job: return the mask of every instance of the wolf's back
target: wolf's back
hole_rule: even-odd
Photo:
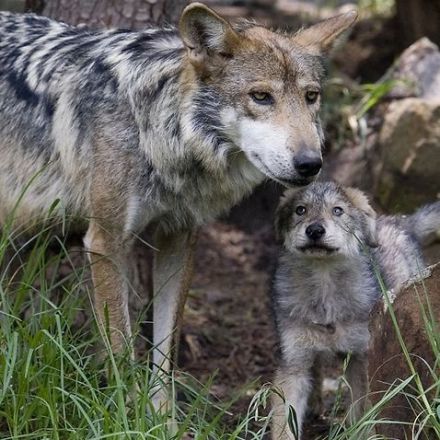
[[[440,239],[440,201],[426,205],[419,209],[413,214],[404,218],[406,229],[413,234],[422,245],[428,245],[437,240]]]

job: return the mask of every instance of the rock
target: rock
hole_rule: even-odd
[[[428,320],[434,324],[433,332],[439,331],[434,327],[440,322],[440,263],[430,268],[431,273],[424,279],[411,283],[395,296],[392,306],[404,340],[415,369],[425,390],[434,384],[433,377],[427,366],[434,367],[436,362],[436,356],[431,342],[427,337],[427,331],[422,310],[428,311],[427,305],[429,301],[432,318]],[[376,306],[372,313],[370,324],[371,338],[369,356],[370,397],[373,404],[377,403],[392,383],[396,385],[412,375],[404,355],[393,325],[390,313],[381,300]],[[415,420],[421,415],[416,423],[423,423],[427,413],[422,413],[423,402],[409,399],[400,393],[383,407],[377,418],[392,420],[394,423],[376,425],[376,433],[388,438],[402,439],[413,438],[412,431]],[[404,389],[410,395],[416,395],[416,382],[414,380]],[[430,439],[438,438],[433,432],[426,430],[425,435],[417,438]],[[428,402],[432,404],[436,387],[427,394]],[[397,422],[408,423],[403,425]]]
[[[365,119],[358,121],[363,133],[359,138],[357,146],[341,150],[332,161],[337,166],[330,166],[329,176],[346,185],[354,185],[371,192],[378,205],[387,212],[410,212],[423,204],[435,201],[440,197],[440,52],[438,47],[427,39],[423,38],[405,50],[382,79],[394,81],[394,85],[383,101],[372,109]]]
[[[375,146],[369,159],[370,169],[374,171],[373,186],[376,199],[387,211],[402,212],[410,211],[424,203],[431,202],[440,197],[440,52],[438,47],[426,38],[422,38],[406,49],[384,77],[397,82],[387,97],[393,101],[383,111],[383,123]]]
[[[417,186],[417,193],[424,193],[425,182],[428,186],[440,186],[440,173],[436,172],[437,157],[440,140],[437,120],[439,116],[440,94],[440,52],[438,47],[426,38],[422,38],[405,50],[383,77],[381,81],[393,81],[393,85],[382,101],[371,110],[366,117],[358,120],[358,128],[361,133],[355,145],[350,144],[329,159],[328,176],[346,185],[355,185],[374,194],[384,209],[399,211],[416,207],[420,202],[431,201],[438,195],[430,190],[424,198],[416,197],[406,201],[406,196],[402,199],[396,192],[408,194],[414,193],[414,186]]]
[[[440,98],[440,54],[438,46],[432,42],[427,38],[421,38],[405,50],[384,77],[397,81],[396,85],[388,96],[396,98],[411,97],[419,97],[428,100]]]
[[[380,150],[379,159],[381,168],[376,180],[375,191],[377,199],[382,206],[392,211],[407,212],[422,204],[436,200],[440,195],[440,99],[408,98],[392,102],[387,111],[379,137],[378,146]]]

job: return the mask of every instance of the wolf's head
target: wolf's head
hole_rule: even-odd
[[[285,246],[291,253],[307,257],[327,258],[334,255],[340,255],[351,257],[357,256],[364,245],[372,247],[376,246],[376,213],[371,207],[365,194],[354,188],[342,187],[332,182],[316,182],[303,189],[287,191],[281,202],[277,212],[276,228],[278,236],[283,240]]]
[[[205,93],[208,99],[220,101],[216,120],[222,135],[245,153],[248,159],[265,175],[287,186],[308,184],[318,175],[322,164],[321,146],[323,138],[318,112],[320,107],[322,82],[325,73],[324,59],[335,39],[355,21],[357,14],[353,11],[331,18],[292,35],[276,33],[258,25],[246,23],[233,26],[204,5],[193,3],[184,10],[180,22],[180,33],[186,47],[188,60],[194,71],[199,88],[207,89],[212,93]],[[206,112],[209,105],[206,101]]]

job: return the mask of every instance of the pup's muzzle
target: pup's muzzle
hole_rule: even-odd
[[[325,233],[326,232],[324,227],[319,223],[313,223],[306,228],[305,232],[308,238],[314,241],[317,241],[321,239],[321,238]]]

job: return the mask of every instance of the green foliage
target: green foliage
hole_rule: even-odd
[[[331,138],[333,147],[337,150],[347,146],[348,142],[362,143],[365,139],[368,130],[366,118],[387,96],[397,85],[402,85],[402,81],[384,78],[376,83],[359,84],[346,78],[336,77],[328,82],[322,109],[322,116],[327,133],[327,137]]]
[[[358,0],[358,6],[361,11],[369,12],[369,14],[377,16],[377,15],[384,16],[390,16],[394,13],[395,7],[395,0]]]
[[[372,84],[365,84],[361,86],[361,91],[364,93],[360,101],[357,105],[356,118],[359,119],[363,117],[367,112],[378,104],[382,99],[385,96],[389,93],[396,84],[396,80],[386,80],[378,83]]]

